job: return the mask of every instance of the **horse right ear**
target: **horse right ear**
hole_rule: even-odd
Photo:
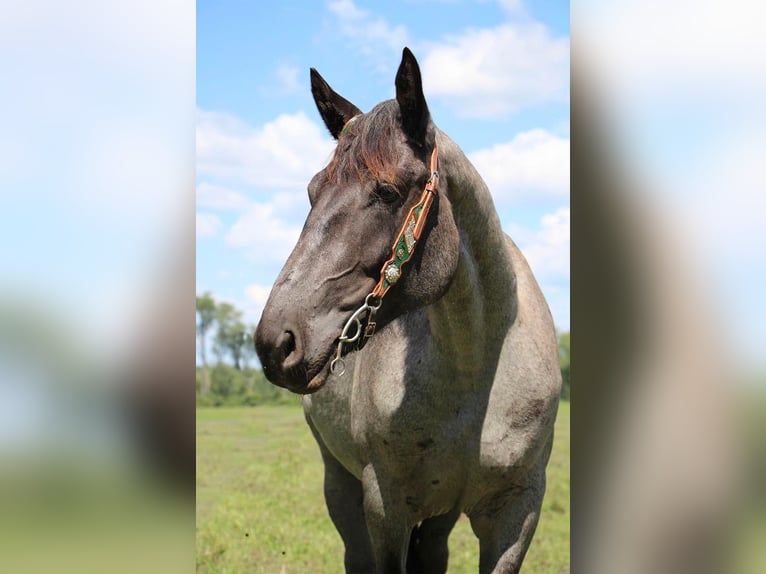
[[[405,47],[402,54],[402,60],[395,79],[396,97],[400,108],[402,119],[402,126],[405,132],[413,142],[422,147],[425,143],[430,115],[423,91],[421,73],[417,61],[409,48]]]
[[[362,113],[356,106],[335,92],[315,69],[311,68],[310,72],[311,78],[311,90],[318,110],[325,124],[333,138],[337,140],[344,125],[353,117]]]

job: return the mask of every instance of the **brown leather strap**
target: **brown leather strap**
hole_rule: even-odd
[[[384,264],[381,269],[379,281],[371,294],[376,298],[380,300],[401,277],[403,267],[412,257],[416,245],[421,236],[435,193],[438,183],[438,148],[435,143],[430,163],[431,173],[420,199],[409,211],[397,236],[392,246],[392,255]]]

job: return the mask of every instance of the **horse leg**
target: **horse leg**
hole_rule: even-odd
[[[344,562],[345,569],[348,574],[357,573],[364,574],[374,571],[375,564],[364,516],[362,487],[361,482],[352,475],[333,458],[329,460],[325,458],[325,474],[324,491],[326,504],[331,518],[343,541],[345,549]]]
[[[363,504],[363,494],[361,482],[348,472],[326,448],[318,434],[314,430],[313,425],[308,422],[319,445],[325,468],[324,481],[324,493],[326,505],[331,519],[342,539],[345,547],[344,562],[345,569],[348,574],[366,574],[375,570],[375,565],[364,515]]]
[[[506,491],[497,495],[469,516],[472,528],[480,543],[480,559],[479,570],[481,574],[514,574],[518,573],[536,528],[545,489],[545,477],[544,473],[524,486],[514,486]]]
[[[401,494],[401,486],[382,484],[378,481],[375,470],[371,464],[364,468],[362,475],[362,480],[364,492],[364,511],[371,544],[377,567],[375,571],[379,574],[404,574],[407,551],[413,524],[408,522],[408,513],[404,501],[400,500]]]
[[[448,538],[460,514],[460,510],[456,508],[446,514],[426,519],[412,530],[407,558],[407,574],[442,574],[447,571],[448,557]]]

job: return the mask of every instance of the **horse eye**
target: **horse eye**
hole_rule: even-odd
[[[393,185],[387,184],[381,184],[376,190],[376,194],[383,202],[388,203],[393,203],[401,198],[401,195],[398,191]]]

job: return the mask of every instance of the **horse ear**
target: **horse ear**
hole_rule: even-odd
[[[335,92],[315,69],[311,68],[310,72],[311,80],[311,89],[318,110],[325,124],[333,138],[337,140],[342,129],[348,120],[357,115],[362,113],[356,106]]]
[[[417,145],[424,146],[429,118],[429,112],[423,92],[421,74],[417,61],[409,48],[405,47],[403,51],[401,63],[397,73],[395,82],[396,88],[396,98],[399,103],[404,131]]]

